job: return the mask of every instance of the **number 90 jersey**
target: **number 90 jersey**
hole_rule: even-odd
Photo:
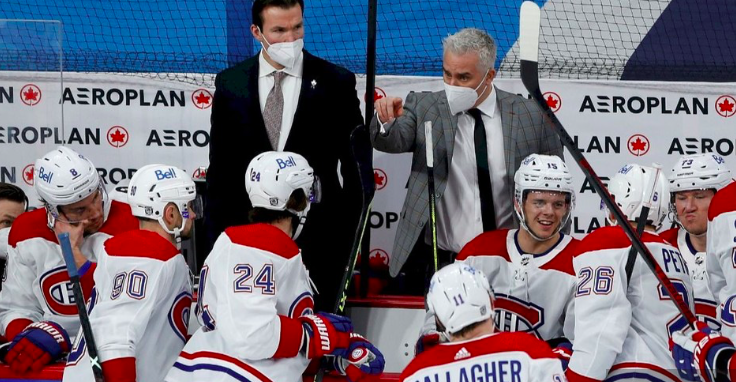
[[[597,229],[582,240],[572,261],[578,278],[575,294],[575,340],[567,374],[569,381],[648,379],[654,381],[680,381],[672,372],[676,369],[668,347],[670,333],[687,327],[687,321],[680,313],[663,286],[637,253],[630,279],[625,272],[631,244],[623,229],[617,226]],[[687,265],[679,251],[656,234],[643,232],[642,240],[688,306],[693,311],[693,288]]]
[[[167,376],[166,381],[259,381],[298,382],[310,361],[299,352],[303,334],[302,325],[295,319],[300,316],[313,313],[314,305],[310,283],[299,249],[292,239],[278,228],[268,224],[253,224],[228,228],[220,236],[206,260],[200,275],[200,286],[196,313],[202,327],[192,336]]]

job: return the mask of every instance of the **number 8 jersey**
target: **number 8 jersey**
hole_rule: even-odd
[[[192,336],[167,376],[166,381],[231,381],[298,382],[310,361],[299,353],[303,332],[302,325],[295,319],[300,316],[313,313],[314,305],[309,278],[298,247],[290,237],[277,227],[267,224],[253,224],[228,228],[219,236],[201,271],[197,316],[203,326]]]
[[[684,328],[687,324],[664,288],[638,253],[629,279],[626,273],[626,266],[631,244],[621,227],[605,227],[596,230],[582,240],[572,261],[578,279],[575,295],[575,338],[572,355],[566,377],[572,382],[581,381],[621,380],[680,381],[673,373],[675,366],[668,348],[670,333]],[[644,232],[642,240],[689,307],[693,311],[693,289],[686,263],[677,249],[655,234]]]

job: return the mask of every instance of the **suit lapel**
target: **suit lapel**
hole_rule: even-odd
[[[499,114],[501,118],[504,143],[504,149],[505,163],[507,171],[506,178],[507,184],[514,185],[513,175],[516,169],[516,151],[517,129],[514,129],[514,124],[516,120],[513,108],[513,98],[510,93],[495,88],[497,94],[497,98],[499,110]],[[512,201],[514,187],[509,187],[512,195]]]
[[[294,137],[299,133],[299,129],[303,126],[309,126],[309,123],[302,121],[308,119],[309,110],[313,110],[311,105],[315,88],[311,85],[316,83],[315,77],[316,70],[314,57],[305,50],[303,53],[303,66],[301,86],[297,105],[288,137],[284,146],[286,151]]]
[[[442,92],[438,101],[440,115],[435,116],[433,123],[437,123],[441,124],[441,129],[435,129],[435,131],[441,131],[442,137],[434,137],[439,144],[439,139],[444,138],[444,143],[446,147],[446,163],[447,167],[445,170],[445,175],[443,180],[446,181],[449,170],[454,149],[454,145],[455,135],[457,130],[458,116],[450,114],[449,105],[448,105],[446,96],[444,92]],[[440,150],[435,150],[436,152]]]

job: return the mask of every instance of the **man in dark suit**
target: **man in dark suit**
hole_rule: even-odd
[[[252,36],[264,47],[259,54],[218,74],[211,117],[210,164],[207,176],[208,193],[205,214],[208,238],[212,243],[226,227],[246,224],[248,214],[252,207],[245,191],[245,173],[248,163],[259,153],[272,150],[296,152],[304,156],[314,169],[322,187],[322,202],[313,204],[304,229],[296,241],[303,250],[304,261],[319,292],[316,298],[317,309],[331,310],[336,297],[358,219],[361,195],[356,165],[351,153],[349,137],[352,129],[362,123],[354,73],[312,55],[303,49],[304,26],[303,21],[303,0],[255,0],[252,8],[253,22],[251,28]]]

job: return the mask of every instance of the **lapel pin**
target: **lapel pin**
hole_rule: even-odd
[[[313,79],[311,82],[311,88],[314,89],[315,89],[317,84],[316,80]]]

